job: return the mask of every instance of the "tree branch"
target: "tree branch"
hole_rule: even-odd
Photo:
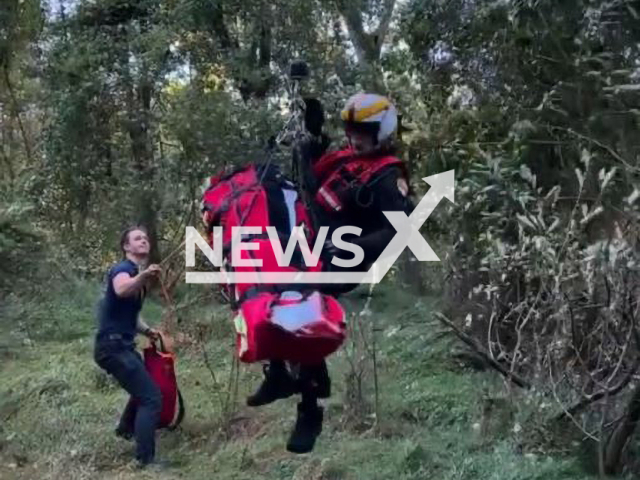
[[[516,385],[527,390],[531,388],[530,382],[511,372],[506,368],[495,360],[479,345],[475,341],[475,340],[463,332],[452,322],[441,313],[436,313],[435,315],[440,321],[453,330],[457,337],[485,359],[489,365],[500,373],[506,378]]]
[[[605,150],[614,158],[624,165],[624,166],[633,171],[640,171],[640,168],[636,167],[632,165],[627,161],[611,147],[599,141],[598,140],[582,134],[570,128],[558,127],[551,127],[552,130],[564,131],[576,137],[586,141],[590,142],[599,147]]]
[[[379,24],[377,28],[373,33],[374,39],[374,45],[380,50],[389,28],[392,18],[396,0],[385,0]]]
[[[337,9],[345,21],[351,40],[354,45],[358,59],[360,63],[367,61],[367,53],[370,49],[368,47],[369,39],[367,33],[364,31],[361,13],[356,2],[349,0],[336,0],[336,5]]]
[[[636,362],[634,366],[620,382],[618,385],[611,389],[600,391],[589,396],[561,413],[555,417],[555,420],[560,420],[566,417],[574,416],[584,411],[589,406],[607,396],[611,397],[616,395],[622,391],[630,382],[633,378],[638,369],[640,362]]]
[[[25,152],[30,165],[32,163],[32,156],[30,144],[20,115],[18,103],[10,78],[9,73],[8,66],[9,65],[5,64],[3,70],[4,76],[4,80],[8,90],[11,100],[13,113],[18,123],[19,128],[24,144]]]

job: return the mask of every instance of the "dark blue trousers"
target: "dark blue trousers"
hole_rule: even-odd
[[[131,395],[121,417],[118,429],[123,432],[130,432],[134,434],[137,446],[136,451],[137,460],[145,464],[153,461],[155,454],[155,431],[157,427],[162,406],[161,392],[146,370],[142,358],[131,343],[120,340],[107,339],[103,340],[98,339],[95,344],[94,359],[100,367],[115,378],[124,390]]]

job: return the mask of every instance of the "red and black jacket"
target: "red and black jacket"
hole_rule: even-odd
[[[305,186],[311,198],[317,223],[316,232],[320,226],[329,226],[328,240],[333,230],[344,225],[353,225],[362,229],[361,235],[349,238],[346,234],[343,238],[347,241],[361,246],[365,252],[364,265],[358,266],[357,271],[367,270],[370,266],[381,254],[395,234],[395,230],[382,212],[387,211],[404,211],[408,216],[414,207],[409,198],[409,178],[404,162],[392,155],[358,156],[350,148],[323,154],[316,160],[307,158],[313,182]]]

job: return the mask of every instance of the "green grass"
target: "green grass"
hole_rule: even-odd
[[[504,415],[488,433],[480,434],[483,390],[497,397],[504,395],[502,382],[494,373],[466,370],[449,359],[454,344],[430,314],[439,305],[431,298],[419,299],[386,283],[376,289],[370,317],[361,317],[357,325],[373,321],[377,328],[377,361],[379,372],[379,416],[376,428],[371,428],[374,391],[369,361],[364,382],[365,399],[369,409],[356,404],[355,411],[363,414],[358,423],[346,415],[355,407],[347,401],[345,379],[354,358],[353,336],[330,361],[334,394],[326,403],[325,428],[313,453],[297,457],[285,450],[286,439],[294,421],[295,397],[256,410],[243,407],[244,397],[257,386],[261,376],[259,365],[240,365],[237,400],[234,411],[225,416],[222,412],[232,359],[230,317],[226,307],[200,305],[183,311],[181,328],[190,333],[197,325],[209,325],[210,338],[206,346],[217,385],[204,362],[200,344],[194,343],[178,349],[177,373],[188,411],[180,430],[158,433],[158,454],[177,463],[174,469],[152,476],[135,471],[130,461],[134,444],[117,439],[112,432],[127,395],[95,366],[92,359],[93,312],[98,286],[82,283],[66,287],[45,302],[21,310],[35,315],[24,320],[38,336],[4,359],[0,371],[0,478],[73,479],[186,478],[190,479],[403,480],[435,479],[440,480],[533,480],[588,479],[575,458],[526,453],[521,448],[521,438],[512,432],[516,416]],[[350,312],[359,312],[365,300],[355,293],[343,301]],[[160,306],[148,301],[144,314],[152,322],[163,313]],[[44,303],[58,327],[52,328],[41,316]],[[12,330],[16,341],[26,334]]]

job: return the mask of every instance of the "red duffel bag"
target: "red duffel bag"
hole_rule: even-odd
[[[324,295],[317,291],[312,291],[306,294],[295,291],[286,291],[281,293],[262,292],[253,297],[242,302],[235,318],[235,324],[237,335],[237,350],[240,360],[247,363],[276,359],[303,364],[317,364],[337,350],[342,344],[346,335],[346,327],[344,310],[336,299],[328,295]]]
[[[178,387],[175,372],[175,354],[165,348],[166,343],[161,333],[159,341],[160,349],[153,340],[147,348],[143,350],[145,366],[151,377],[158,386],[162,395],[162,409],[158,428],[166,428],[173,431],[183,420],[185,411],[183,399],[180,391]]]

